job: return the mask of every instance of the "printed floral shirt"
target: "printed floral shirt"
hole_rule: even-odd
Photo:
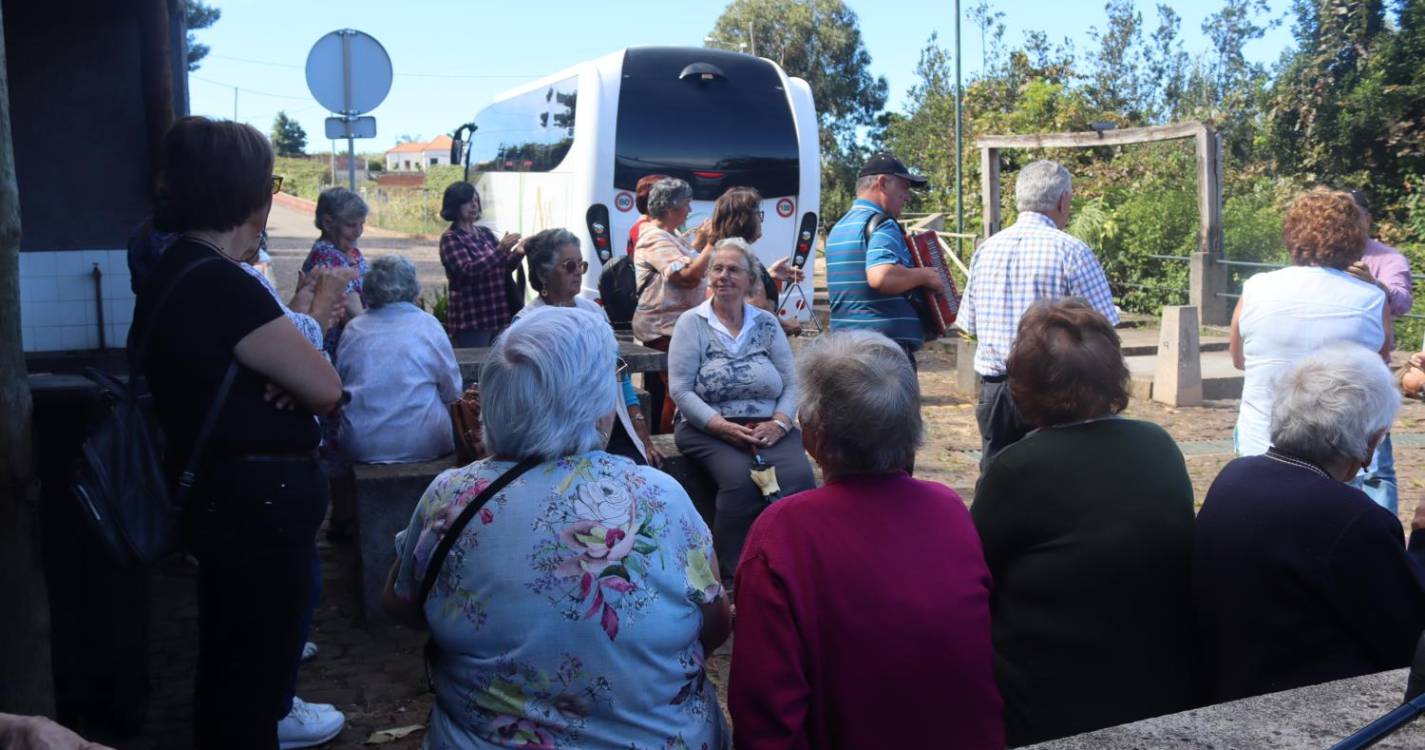
[[[346,292],[356,292],[365,308],[366,304],[364,294],[363,281],[368,269],[368,263],[359,249],[353,246],[350,256],[328,240],[318,239],[314,244],[301,268],[301,272],[305,274],[319,267],[345,268],[352,267],[358,270],[357,278],[349,283]],[[336,326],[329,332],[325,342],[328,355],[334,357],[343,326]]]
[[[437,693],[426,748],[593,748],[653,750],[726,750],[729,735],[703,660],[701,606],[722,598],[709,531],[684,490],[668,475],[599,450],[537,465],[492,498],[474,517],[449,552],[424,609],[440,654],[431,667]],[[408,602],[416,599],[431,556],[445,530],[476,495],[514,464],[489,459],[441,473],[423,495],[406,530],[395,537],[399,568],[394,592]]]

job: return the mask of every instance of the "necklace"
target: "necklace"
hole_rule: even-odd
[[[1327,479],[1331,479],[1330,475],[1324,470],[1314,463],[1307,460],[1294,457],[1284,453],[1275,448],[1269,448],[1265,456],[1270,459],[1292,466],[1309,471]]]
[[[222,247],[210,240],[190,234],[184,234],[183,237],[198,244],[202,245],[216,252],[221,257],[230,261],[233,261],[226,253]]]

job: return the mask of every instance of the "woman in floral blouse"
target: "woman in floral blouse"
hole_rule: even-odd
[[[344,317],[349,320],[365,311],[363,279],[368,269],[366,259],[356,244],[364,232],[364,222],[368,213],[368,206],[359,195],[344,187],[332,187],[320,193],[315,210],[315,223],[321,234],[301,267],[301,273],[307,274],[318,268],[355,269],[356,276],[348,285]],[[328,354],[334,356],[343,326],[338,325],[326,333],[325,349]]]
[[[396,537],[397,558],[387,585],[386,606],[404,622],[428,623],[437,649],[430,668],[437,696],[426,741],[427,748],[501,747],[722,750],[728,747],[728,733],[703,659],[729,636],[732,616],[717,575],[709,530],[680,486],[664,473],[603,451],[616,407],[615,342],[607,323],[587,310],[548,306],[527,313],[497,340],[480,376],[486,442],[494,457],[440,474],[423,495],[406,530]],[[451,547],[425,603],[419,602],[419,588],[445,530],[486,486],[526,458],[541,460],[485,503]]]
[[[441,236],[439,254],[449,282],[449,294],[446,326],[456,348],[489,347],[494,339],[510,322],[516,310],[511,308],[507,286],[510,271],[518,266],[524,257],[519,233],[507,233],[499,240],[489,228],[475,224],[482,217],[482,204],[473,184],[462,181],[450,184],[444,192],[441,218],[451,222],[450,228]]]

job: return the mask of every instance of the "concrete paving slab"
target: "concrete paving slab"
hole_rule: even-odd
[[[1220,750],[1244,748],[1327,748],[1401,704],[1408,670],[1401,669],[1234,701],[1105,729],[1030,746],[1038,750],[1118,750],[1171,747],[1180,750]],[[1377,748],[1419,748],[1425,746],[1425,722],[1418,720],[1378,743]]]

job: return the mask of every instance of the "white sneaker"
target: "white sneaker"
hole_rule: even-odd
[[[305,662],[310,660],[316,656],[318,652],[318,646],[313,642],[307,640],[304,644],[301,654],[300,661]]]
[[[333,739],[341,732],[345,723],[344,714],[332,707],[321,704],[309,704],[294,696],[292,708],[288,715],[278,722],[277,733],[281,750],[312,747],[320,745]]]

